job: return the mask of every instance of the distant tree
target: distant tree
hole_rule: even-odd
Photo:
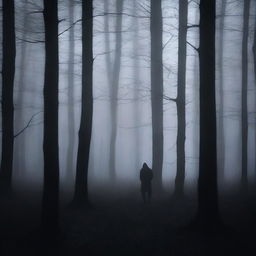
[[[82,3],[82,93],[81,114],[79,134],[78,143],[77,164],[76,168],[75,191],[73,201],[73,205],[80,207],[85,207],[89,206],[88,189],[88,171],[90,148],[92,129],[93,107],[93,0],[83,0]]]
[[[21,41],[20,43],[21,45],[20,53],[21,52],[19,68],[18,90],[19,92],[18,94],[17,105],[19,109],[16,111],[17,115],[15,118],[15,127],[16,125],[19,129],[23,126],[24,116],[24,111],[23,106],[25,97],[24,96],[24,91],[26,90],[25,75],[26,70],[27,50],[27,45],[26,41],[27,35],[27,27],[29,22],[28,17],[24,12],[23,17],[23,29]],[[26,153],[24,149],[26,145],[26,136],[24,135],[19,138],[17,145],[15,142],[15,146],[14,150],[16,157],[16,163],[15,168],[18,175],[24,175],[26,170],[26,163],[25,159]],[[28,1],[24,0],[23,7],[24,10],[27,10],[28,5]]]
[[[14,134],[14,116],[13,93],[14,86],[15,66],[16,49],[15,40],[15,13],[14,0],[2,0],[2,9],[3,17],[2,22],[3,26],[2,35],[2,47],[3,52],[2,67],[2,97],[1,101],[2,113],[2,154],[1,158],[0,181],[0,190],[1,194],[6,194],[11,192],[11,188],[13,167],[13,156]]]
[[[105,56],[105,62],[106,66],[108,83],[109,89],[109,93],[111,93],[111,80],[112,68],[111,70],[112,65],[110,55],[110,44],[109,27],[109,15],[105,15],[104,18],[104,37],[106,55]],[[104,12],[105,14],[109,13],[109,0],[105,0],[104,3]]]
[[[111,101],[112,89],[112,63],[111,59],[110,40],[110,34],[109,32],[110,28],[109,15],[105,15],[104,18],[104,34],[105,52],[106,52],[105,57],[106,74],[108,87],[109,91],[109,98]],[[109,0],[105,0],[104,3],[104,12],[105,14],[109,13]],[[111,103],[110,105],[109,112],[110,117],[110,121],[111,123],[111,115],[112,117],[111,108]],[[109,177],[111,174],[110,168],[112,168],[109,161],[109,171],[108,169]],[[109,152],[109,160],[110,162],[110,158],[111,152]],[[110,123],[111,128],[112,126],[112,124]],[[109,142],[110,144],[112,143],[110,142]]]
[[[224,108],[223,110],[224,104],[224,97],[223,93],[224,79],[223,65],[224,45],[224,26],[227,0],[223,0],[221,4],[221,13],[219,22],[220,28],[219,38],[218,45],[218,57],[219,79],[219,108],[218,129],[218,181],[223,183],[224,179],[225,157],[225,146],[224,125]]]
[[[254,35],[253,46],[252,51],[253,49],[254,63],[254,67],[255,81],[256,79],[256,23],[255,21],[254,30]]]
[[[187,30],[188,8],[188,0],[179,0],[179,20],[178,43],[178,79],[176,104],[177,106],[178,128],[177,133],[177,169],[175,183],[175,189],[174,193],[178,196],[183,196],[184,192],[185,172],[185,150],[186,128],[186,110],[185,112],[186,104],[186,68],[187,46]]]
[[[74,72],[75,50],[74,29],[73,25],[74,21],[74,4],[75,4],[74,0],[70,0],[69,3],[69,21],[70,25],[69,36],[69,40],[68,63],[68,141],[67,160],[67,164],[66,177],[68,182],[70,182],[74,180],[73,165],[74,167],[74,149],[75,133],[75,129],[74,124],[75,124],[74,101]]]
[[[194,59],[193,68],[194,66],[193,73],[194,73],[193,78],[193,88],[192,86],[193,94],[193,124],[194,122],[193,129],[193,140],[192,149],[194,153],[194,156],[197,160],[199,153],[199,125],[200,121],[199,112],[199,103],[200,105],[199,98],[199,64],[198,55],[195,55]],[[197,165],[198,167],[198,162]]]
[[[133,19],[133,23],[132,25],[134,29],[133,38],[132,44],[133,44],[133,75],[134,79],[133,81],[134,85],[133,96],[135,101],[134,102],[133,111],[135,127],[136,127],[134,139],[134,143],[135,147],[134,149],[135,159],[134,164],[135,170],[139,170],[140,160],[141,150],[140,131],[138,127],[140,118],[140,108],[138,96],[139,92],[140,82],[140,66],[138,58],[139,52],[139,24],[138,19],[139,18],[135,17]],[[133,5],[132,7],[134,16],[138,16],[137,15],[138,4],[136,0],[133,0]]]
[[[193,68],[194,66],[193,73],[193,83],[192,88],[193,102],[193,123],[194,121],[193,130],[193,143],[192,145],[194,154],[196,158],[198,157],[199,149],[199,124],[200,120],[199,115],[199,70],[199,56],[197,51],[195,55],[194,54],[194,59]],[[195,18],[195,23],[198,23],[199,17],[199,11],[197,8]]]
[[[44,0],[44,11],[43,11],[45,31],[45,60],[44,93],[44,128],[43,141],[44,163],[44,179],[43,190],[42,213],[42,226],[47,233],[53,234],[58,230],[59,212],[59,161],[58,138],[58,93],[59,71],[59,58],[58,35],[58,0]]]
[[[251,1],[249,0],[244,0],[243,21],[243,27],[242,50],[242,85],[242,99],[241,97],[242,103],[241,101],[242,108],[241,112],[242,128],[242,167],[241,184],[241,188],[243,192],[246,192],[248,188],[248,161],[247,163],[248,155],[248,101],[247,97],[248,89],[248,47],[249,25],[250,3]]]
[[[116,30],[115,37],[115,54],[112,72],[111,86],[110,116],[111,124],[110,151],[109,168],[111,181],[116,179],[116,170],[115,166],[116,162],[116,149],[117,127],[117,119],[118,107],[117,103],[118,97],[118,92],[120,73],[121,60],[122,44],[122,31],[121,33],[123,17],[122,19],[123,6],[124,0],[116,0],[116,13],[117,13],[115,29]]]
[[[154,180],[156,189],[162,190],[162,178],[163,156],[163,74],[162,47],[163,49],[162,40],[162,33],[163,29],[162,18],[162,1],[160,0],[159,1],[151,0],[150,22],[151,42],[151,100],[152,122],[152,146],[153,158],[152,167],[154,174]]]
[[[198,211],[197,215],[199,223],[208,229],[210,225],[213,228],[219,221],[218,193],[217,178],[217,168],[216,117],[215,81],[215,28],[216,6],[216,0],[200,0],[200,23],[199,27],[200,31],[200,44],[199,51],[200,73],[200,153],[199,168],[198,191]]]

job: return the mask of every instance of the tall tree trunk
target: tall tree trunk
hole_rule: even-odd
[[[200,121],[199,114],[199,58],[198,54],[195,54],[194,58],[194,62],[193,64],[194,68],[193,73],[194,73],[193,78],[193,85],[192,89],[193,97],[193,123],[194,121],[193,130],[193,141],[192,146],[193,154],[196,159],[198,159],[199,151],[199,130],[200,124],[199,126]],[[199,16],[199,10],[196,10],[195,19],[195,24],[198,24]],[[195,167],[198,168],[198,166],[199,162],[198,161]]]
[[[10,192],[11,188],[13,165],[13,155],[14,133],[14,114],[13,95],[15,68],[16,47],[15,42],[15,19],[14,0],[3,0],[2,3],[3,22],[2,20],[3,28],[3,35],[2,42],[3,46],[2,73],[2,98],[1,102],[2,110],[2,153],[0,175],[0,190],[1,194],[5,194]]]
[[[175,195],[180,196],[184,195],[185,170],[185,150],[186,128],[186,110],[185,112],[186,104],[186,60],[187,54],[186,56],[187,48],[187,28],[188,6],[188,0],[179,0],[179,22],[178,45],[178,84],[177,89],[178,89],[176,102],[177,106],[178,127],[177,136],[177,170],[175,182]]]
[[[73,201],[77,206],[88,206],[89,202],[88,193],[88,171],[90,148],[92,129],[93,107],[93,0],[83,0],[82,3],[82,93],[81,114],[78,145],[77,164],[76,170],[75,191]]]
[[[193,124],[193,141],[192,146],[193,156],[195,159],[195,160],[199,160],[198,155],[199,157],[199,140],[200,142],[199,135],[199,130],[200,124],[199,111],[200,113],[199,106],[200,102],[199,101],[199,61],[197,53],[194,58],[194,62],[193,64],[194,68],[193,73],[194,71],[193,80],[193,89],[192,87],[193,93]],[[196,161],[195,165],[195,169],[198,169],[199,162],[197,161]]]
[[[44,229],[48,232],[49,230],[54,231],[58,231],[59,211],[59,161],[58,138],[58,92],[59,70],[58,26],[58,7],[57,0],[44,0],[44,12],[43,10],[45,29],[45,65],[44,88],[44,128],[43,141],[44,163],[44,180],[43,191],[42,214],[42,224]]]
[[[123,0],[117,0],[116,3],[116,13],[118,13],[117,17],[116,18],[116,46],[115,57],[113,67],[113,76],[112,81],[110,109],[111,109],[111,129],[110,152],[110,158],[109,163],[110,177],[112,181],[116,179],[116,170],[115,166],[116,162],[116,145],[117,131],[117,127],[118,97],[118,92],[120,73],[121,58],[122,42],[122,23],[123,19],[121,14],[123,10]]]
[[[254,67],[254,72],[255,86],[256,84],[256,20],[255,18],[254,33],[254,37],[252,51],[253,51]],[[256,144],[256,124],[255,126],[255,146]],[[255,163],[255,172],[256,170],[256,161]],[[255,97],[256,99],[256,95],[255,93]],[[256,101],[255,102],[256,104]]]
[[[255,22],[254,33],[253,48],[252,47],[253,52],[254,64],[254,69],[255,81],[256,79],[256,20]]]
[[[152,146],[153,160],[152,167],[154,174],[154,178],[155,186],[157,190],[162,190],[162,178],[163,156],[163,74],[162,51],[162,32],[163,28],[162,19],[162,1],[160,0],[159,1],[151,0],[150,33],[151,31],[151,100],[152,122],[152,139],[153,141]]]
[[[106,14],[104,17],[104,34],[105,50],[106,54],[105,56],[106,74],[109,91],[109,95],[110,103],[112,99],[112,67],[111,56],[110,45],[109,26],[110,26],[109,21],[109,14],[108,16],[109,10],[109,0],[105,0],[104,3],[104,13]],[[110,118],[109,117],[111,123],[111,118],[112,114],[111,110],[111,102],[110,104],[109,112]],[[111,169],[110,162],[108,167],[109,168],[108,172],[110,176],[110,167]],[[110,129],[112,129],[112,125],[110,122]],[[112,138],[110,136],[110,143],[111,145],[111,140]],[[110,161],[110,157],[109,160]]]
[[[242,104],[242,114],[241,118],[242,120],[242,168],[241,183],[241,187],[242,191],[246,193],[248,188],[248,161],[247,163],[248,157],[248,107],[247,103],[248,83],[248,46],[249,24],[249,18],[250,4],[250,0],[244,0],[243,24],[243,28],[242,51]]]
[[[110,97],[111,99],[111,95],[112,75],[112,66],[110,54],[110,44],[109,27],[109,15],[107,14],[109,11],[109,0],[105,0],[104,3],[104,13],[106,14],[104,17],[104,31],[105,41],[104,39],[105,45],[105,50],[106,54],[105,56],[105,60],[107,75],[109,89]]]
[[[218,223],[219,217],[217,180],[217,168],[216,117],[215,81],[215,28],[216,6],[216,0],[200,0],[200,46],[199,50],[200,72],[200,154],[198,188],[198,219],[203,226],[205,225],[214,227],[215,224]]]
[[[134,150],[135,158],[134,165],[135,171],[138,171],[140,166],[141,156],[141,139],[139,126],[140,114],[139,96],[140,78],[140,64],[137,58],[138,58],[139,44],[139,25],[138,18],[134,16],[133,21],[134,34],[133,41],[133,65],[134,87],[133,92],[134,102],[133,111],[135,127],[136,127],[134,139]],[[137,11],[138,5],[136,0],[133,0],[133,12],[135,16],[137,15]]]
[[[24,115],[23,105],[24,101],[24,93],[26,89],[25,76],[26,67],[27,43],[25,42],[27,37],[28,16],[24,13],[23,22],[23,30],[21,45],[20,67],[19,76],[19,80],[18,87],[19,93],[18,97],[17,104],[20,109],[15,112],[18,112],[17,117],[15,118],[18,129],[21,129],[23,125]],[[16,153],[16,164],[15,166],[17,174],[23,176],[25,173],[26,168],[26,164],[25,159],[26,151],[24,150],[26,146],[25,134],[24,134],[18,139],[18,143],[15,146],[14,152]],[[26,0],[24,2],[23,10],[27,10],[28,1]]]
[[[67,167],[66,174],[67,182],[73,182],[74,178],[73,167],[74,169],[74,149],[75,133],[75,129],[74,125],[75,123],[74,102],[74,72],[75,50],[74,31],[74,27],[72,27],[69,31],[69,51],[68,60],[69,58],[68,67],[68,140],[67,161]],[[71,27],[74,22],[74,0],[70,0],[69,3],[69,18],[70,25]]]
[[[219,50],[218,54],[219,80],[219,109],[218,130],[218,145],[219,143],[218,152],[218,181],[220,182],[224,182],[224,178],[225,158],[225,146],[224,125],[224,108],[223,110],[224,105],[224,101],[223,88],[224,84],[223,69],[223,60],[224,50],[223,46],[224,36],[224,27],[226,8],[227,1],[223,0],[222,2],[221,9],[220,26],[219,45],[218,50]]]

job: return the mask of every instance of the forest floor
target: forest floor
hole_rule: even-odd
[[[65,202],[61,207],[61,235],[54,241],[44,240],[37,229],[40,219],[40,194],[31,192],[22,194],[20,193],[9,199],[1,199],[0,224],[0,255],[94,255],[153,255],[157,256],[178,255],[198,256],[217,255],[250,255],[256,251],[256,197],[246,199],[232,195],[227,195],[221,198],[221,212],[223,221],[227,227],[217,232],[207,233],[187,227],[196,212],[196,201],[192,197],[181,200],[176,200],[167,195],[163,196],[157,200],[153,198],[151,204],[143,204],[138,194],[131,193],[125,195],[117,193],[113,196],[104,194],[93,196],[93,209],[80,211],[67,208]]]

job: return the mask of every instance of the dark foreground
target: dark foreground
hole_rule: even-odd
[[[227,227],[216,232],[206,233],[188,226],[195,213],[196,205],[194,198],[182,200],[171,199],[168,195],[164,196],[157,200],[153,200],[151,204],[143,204],[137,194],[121,195],[112,197],[96,196],[93,201],[94,205],[92,209],[87,211],[80,211],[67,208],[64,202],[61,212],[61,233],[55,240],[45,239],[37,228],[40,218],[40,194],[31,196],[31,192],[25,195],[19,193],[8,199],[1,199],[1,205],[0,222],[1,226],[0,235],[0,255],[104,255],[154,255],[158,256],[167,255],[186,255],[190,256],[205,255],[253,255],[256,249],[255,239],[256,235],[256,201],[254,197],[244,199],[236,196],[226,196],[222,198],[221,203],[222,218]]]

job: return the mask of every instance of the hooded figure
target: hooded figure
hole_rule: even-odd
[[[145,203],[148,199],[149,202],[151,199],[152,190],[151,186],[151,182],[153,178],[153,174],[152,169],[150,169],[146,163],[144,163],[142,169],[140,171],[141,190],[143,200]]]

